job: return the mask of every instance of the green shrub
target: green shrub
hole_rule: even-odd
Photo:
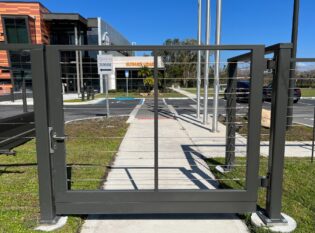
[[[145,78],[143,82],[144,84],[144,85],[149,92],[153,89],[154,85],[154,78],[152,77],[149,77]]]

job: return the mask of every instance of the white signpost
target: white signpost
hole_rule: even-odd
[[[129,77],[129,70],[127,70],[125,71],[126,83],[126,88],[127,98],[129,95],[129,79],[128,81]]]
[[[111,55],[99,55],[97,56],[98,66],[98,71],[99,75],[109,75],[113,73],[113,56]]]
[[[100,76],[102,84],[103,82],[103,74],[105,77],[105,83],[106,97],[106,101],[107,117],[111,116],[110,115],[109,108],[109,101],[108,90],[109,82],[108,78],[113,72],[113,56],[111,55],[99,55],[97,56],[98,72]]]

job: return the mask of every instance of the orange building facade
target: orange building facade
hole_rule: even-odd
[[[27,25],[27,29],[29,36],[29,43],[34,44],[49,44],[49,32],[48,27],[45,23],[42,15],[50,11],[41,4],[37,2],[0,2],[0,43],[9,43],[5,24],[6,20],[19,19],[24,19]],[[5,93],[9,92],[12,86],[9,84],[11,77],[11,72],[8,70],[0,69],[0,84],[3,88],[0,88],[0,92]],[[4,51],[0,51],[0,66],[5,67],[10,67],[10,60],[8,52]]]
[[[51,12],[39,2],[15,1],[0,1],[0,43],[15,44],[40,44],[63,45],[103,45],[105,42],[109,45],[130,45],[130,42],[120,33],[100,18],[86,18],[77,13],[61,13]],[[61,79],[67,93],[78,93],[86,86],[92,87],[98,91],[103,91],[104,81],[100,77],[97,71],[97,53],[93,52],[82,52],[69,51],[60,53],[62,62],[61,67]],[[31,62],[30,53],[26,51],[0,51],[0,94],[7,94],[11,92],[19,92],[24,88],[31,93],[32,85]],[[115,51],[114,56],[132,56],[133,54],[129,51]]]

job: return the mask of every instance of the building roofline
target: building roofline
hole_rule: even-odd
[[[86,25],[87,25],[88,21],[88,20],[79,14],[77,13],[45,13],[47,14],[43,14],[43,19],[47,21],[60,20],[81,21],[80,22],[82,23]]]
[[[34,4],[39,4],[40,6],[44,8],[50,12],[50,10],[44,5],[40,2],[38,1],[21,1],[23,0],[19,1],[4,1],[0,0],[0,3],[9,3],[7,4],[12,3],[23,3],[28,4],[32,4],[36,3]]]
[[[87,18],[87,21],[88,27],[94,28],[98,28],[98,18],[96,17],[92,18]]]

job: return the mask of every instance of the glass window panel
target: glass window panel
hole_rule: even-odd
[[[16,33],[15,26],[10,26],[12,25],[6,27],[7,41],[9,43],[17,43],[18,41],[17,35]]]
[[[29,43],[29,35],[27,26],[26,21],[26,19],[22,18],[6,18],[4,19],[7,37],[7,42],[10,43]]]

